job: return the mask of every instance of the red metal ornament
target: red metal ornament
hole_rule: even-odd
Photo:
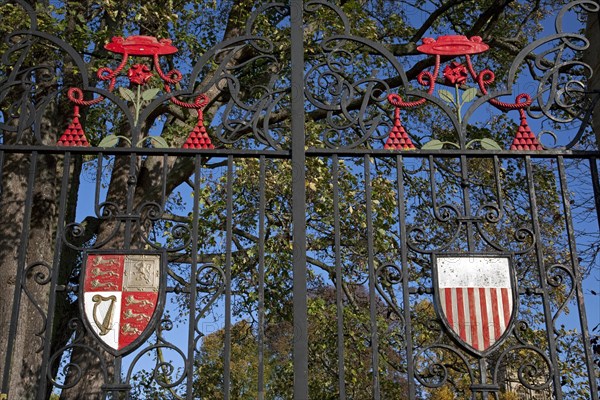
[[[514,140],[510,148],[512,150],[543,150],[543,148],[537,139],[535,135],[531,130],[527,123],[526,114],[521,108],[520,111],[521,122]]]
[[[425,54],[435,55],[435,64],[433,73],[425,70],[418,75],[417,81],[427,88],[427,94],[433,94],[436,82],[440,70],[441,56],[464,56],[466,63],[453,61],[443,69],[444,84],[451,86],[463,86],[471,76],[483,96],[488,95],[488,88],[495,80],[495,74],[488,68],[476,73],[470,55],[485,52],[490,47],[482,41],[481,37],[475,36],[469,39],[462,35],[445,35],[437,39],[423,38],[423,44],[416,49]],[[526,115],[524,110],[532,104],[532,99],[527,93],[521,93],[516,98],[514,103],[504,102],[494,98],[489,99],[489,103],[505,111],[518,110],[520,114],[521,123],[516,136],[510,148],[512,150],[544,150],[527,123]],[[387,96],[389,102],[396,107],[395,114],[394,126],[385,145],[385,149],[404,150],[415,145],[406,145],[407,135],[399,120],[399,108],[411,108],[419,106],[426,102],[425,97],[414,101],[405,101],[397,94],[391,94]]]
[[[211,141],[205,128],[200,122],[190,133],[187,139],[182,148],[187,149],[214,149],[214,146]]]
[[[469,39],[465,36],[461,35],[447,35],[443,36],[440,36],[437,40],[432,38],[423,38],[423,44],[416,49],[424,54],[456,56],[476,54],[484,52],[488,50],[489,46],[482,42],[482,38],[478,36],[474,36]]]
[[[148,66],[143,64],[134,64],[128,69],[127,75],[131,83],[139,85],[143,85],[147,83],[151,78],[153,74]]]
[[[443,71],[443,75],[445,79],[445,84],[452,86],[455,85],[462,85],[466,82],[468,78],[468,74],[467,67],[464,65],[455,61],[454,60],[451,64],[446,66]]]
[[[149,36],[137,35],[125,38],[121,37],[113,37],[110,43],[105,45],[105,49],[113,53],[122,54],[122,59],[119,65],[114,69],[103,67],[98,70],[97,74],[99,81],[108,81],[108,91],[113,93],[116,83],[117,77],[127,66],[129,55],[152,57],[152,66],[162,81],[164,92],[170,94],[172,90],[171,86],[180,82],[184,76],[177,68],[164,73],[160,64],[160,56],[173,54],[178,51],[170,39],[159,39]],[[73,120],[58,142],[58,146],[90,146],[79,122],[79,107],[95,105],[106,99],[103,95],[90,100],[85,100],[82,89],[71,87],[68,92],[68,99],[75,104],[75,110]],[[168,100],[182,108],[198,110],[198,121],[182,148],[199,149],[214,149],[213,145],[204,126],[203,115],[203,109],[208,103],[208,97],[203,94],[198,96],[194,102],[188,103],[180,100],[173,96]],[[154,76],[150,66],[140,63],[131,66],[127,71],[127,77],[131,85],[144,85]]]
[[[405,129],[401,124],[400,115],[400,108],[396,106],[395,113],[394,126],[391,131],[384,147],[385,149],[398,150],[415,150],[416,148],[412,142]]]
[[[85,133],[79,120],[80,115],[79,112],[79,107],[75,106],[74,108],[72,120],[68,127],[58,140],[57,145],[60,146],[68,146],[89,147],[90,145],[85,135]]]
[[[173,42],[169,39],[163,39],[159,40],[151,36],[136,35],[125,38],[121,37],[113,37],[110,43],[105,45],[105,49],[111,52],[121,54],[140,56],[167,55],[176,53],[179,50],[171,44]]]
[[[196,98],[195,103],[187,103],[179,102],[178,104],[183,107],[196,109],[198,113],[198,118],[197,123],[193,130],[190,133],[186,141],[181,148],[188,149],[214,149],[214,147],[203,123],[203,109],[208,103],[208,97],[205,95],[201,95]]]

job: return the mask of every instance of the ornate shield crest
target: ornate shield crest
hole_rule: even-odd
[[[509,332],[516,313],[517,292],[510,257],[506,256],[472,256],[456,255],[458,256],[434,256],[434,277],[436,309],[440,318],[453,337],[468,350],[476,354],[483,355],[501,343],[505,335]]]
[[[146,339],[162,310],[162,292],[164,277],[161,254],[107,253],[88,253],[84,259],[80,289],[82,302],[80,302],[87,326],[106,347],[108,351],[117,356],[131,351]]]

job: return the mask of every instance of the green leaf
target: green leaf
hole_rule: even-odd
[[[455,100],[453,94],[448,91],[443,89],[439,89],[438,92],[440,98],[445,101],[452,104],[455,104]]]
[[[477,93],[477,89],[475,88],[469,88],[463,92],[462,97],[462,102],[469,102],[473,100],[476,97]]]
[[[483,149],[490,150],[502,150],[502,149],[494,140],[487,138],[485,138],[481,140],[481,146]]]
[[[158,88],[151,88],[142,92],[141,96],[143,100],[150,101],[154,99],[160,91],[162,89]]]
[[[98,145],[98,147],[113,147],[117,144],[119,140],[118,136],[114,135],[108,135],[102,139]]]
[[[438,150],[443,148],[444,143],[438,140],[434,140],[436,139],[432,140],[423,145],[421,149],[426,150]]]
[[[136,98],[134,93],[130,89],[123,87],[119,87],[119,94],[126,100],[128,100],[132,102],[135,102]]]
[[[169,146],[165,139],[159,136],[150,136],[150,138],[152,145],[156,148],[169,148]]]

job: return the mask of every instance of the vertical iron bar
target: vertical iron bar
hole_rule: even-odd
[[[133,206],[136,186],[138,177],[137,176],[137,155],[134,153],[130,153],[130,158],[127,187],[126,210],[126,215],[130,216],[134,213]],[[127,218],[125,222],[124,242],[123,245],[125,250],[130,249],[131,245],[132,237],[132,218]]]
[[[3,183],[2,179],[4,163],[4,151],[0,151],[0,196],[4,195],[3,194]]]
[[[62,237],[67,206],[66,205],[68,195],[70,170],[71,152],[66,152],[64,156],[63,169],[63,175],[60,189],[59,212],[54,251],[52,276],[50,283],[50,295],[45,330],[44,346],[43,350],[40,382],[38,390],[38,398],[43,398],[46,394],[46,372],[49,368],[48,363],[51,348],[52,330],[54,319],[54,311],[56,300],[56,289],[60,266],[60,260],[63,246],[62,243]]]
[[[292,143],[291,147],[292,163],[292,229],[293,251],[293,313],[294,337],[293,354],[294,376],[294,400],[308,400],[308,326],[307,303],[306,227],[305,168],[305,129],[304,90],[304,37],[303,14],[303,0],[290,0],[291,36],[291,121]]]
[[[260,156],[259,189],[259,237],[258,250],[259,256],[258,285],[258,400],[265,400],[264,375],[264,350],[265,320],[264,302],[265,288],[265,224],[266,202],[266,162],[264,156]]]
[[[472,216],[470,196],[470,192],[468,170],[468,164],[467,159],[465,155],[461,155],[461,185],[463,193],[464,215],[468,218]],[[465,223],[466,227],[467,240],[468,246],[468,250],[470,253],[475,250],[473,234],[473,229],[472,222],[468,221]],[[486,376],[485,374],[480,378],[482,379],[481,383],[484,384],[486,383]],[[487,396],[487,392],[483,392],[485,397]]]
[[[199,208],[201,164],[201,156],[197,154],[194,161],[194,175],[193,188],[194,194],[192,208],[192,225],[191,256],[189,292],[190,302],[188,334],[188,357],[186,365],[187,382],[186,395],[187,399],[193,399],[194,364],[193,362],[195,353],[196,327],[199,322],[196,319],[197,271],[198,251]]]
[[[1,394],[9,394],[10,372],[12,368],[12,359],[14,342],[17,331],[21,299],[21,290],[23,278],[23,274],[26,267],[26,262],[30,228],[33,198],[33,191],[35,184],[35,179],[38,157],[37,151],[32,151],[31,156],[30,167],[24,209],[23,224],[17,258],[17,269],[13,299],[13,305],[11,317],[5,358],[3,380]]]
[[[371,341],[373,381],[373,396],[374,400],[380,400],[379,373],[378,335],[377,328],[377,303],[375,281],[374,244],[373,237],[372,214],[372,201],[370,169],[370,165],[371,159],[369,155],[364,155],[364,172],[367,230],[368,264],[369,290],[370,325],[371,333]]]
[[[164,209],[166,203],[167,195],[166,196],[167,191],[167,187],[168,167],[168,155],[164,153],[163,160],[162,182],[161,191],[161,207]]]
[[[230,382],[231,342],[231,278],[232,256],[232,244],[233,206],[233,156],[229,155],[227,162],[227,194],[226,211],[227,215],[226,224],[226,243],[225,288],[225,322],[224,353],[223,357],[224,367],[224,399],[227,400],[230,398]]]
[[[598,159],[594,157],[589,160],[591,173],[592,184],[594,196],[594,199],[598,229],[600,232],[600,178],[598,170]],[[598,397],[595,400],[600,396],[600,388],[596,388],[596,392]],[[588,342],[584,344],[588,347],[592,343]],[[593,368],[591,371],[595,371],[597,369]]]
[[[541,240],[536,193],[535,190],[532,165],[530,156],[526,156],[525,161],[527,182],[530,205],[530,211],[532,219],[535,238],[536,256],[538,266],[540,285],[543,291],[542,296],[549,350],[551,362],[554,370],[552,371],[554,387],[555,400],[563,400],[560,378],[560,371],[556,367],[558,364],[552,319],[552,313],[548,298],[549,291],[548,287],[546,267],[544,263],[544,250]]]
[[[496,194],[498,203],[498,207],[499,211],[498,219],[502,218],[504,211],[504,203],[502,195],[502,185],[500,173],[500,166],[499,168],[500,162],[498,156],[494,156],[493,163],[494,161],[494,174],[496,186]]]
[[[590,166],[591,174],[594,197],[595,206],[597,217],[596,215],[599,230],[600,232],[600,180],[597,163],[597,158],[592,158],[589,160]]]
[[[598,390],[594,368],[594,362],[589,343],[590,339],[588,329],[588,324],[584,296],[582,288],[582,280],[579,268],[578,255],[576,245],[575,234],[572,221],[572,216],[565,172],[564,160],[563,157],[558,157],[558,168],[561,188],[563,207],[567,228],[568,239],[573,271],[575,279],[574,283],[576,290],[577,302],[581,326],[582,337],[591,394],[593,399],[598,399]]]
[[[398,210],[400,237],[402,281],[403,313],[405,324],[406,352],[406,358],[408,386],[408,399],[415,399],[416,395],[415,390],[414,371],[413,348],[412,338],[411,315],[409,284],[410,278],[408,260],[406,218],[405,195],[403,174],[404,172],[404,161],[402,156],[398,155],[396,159],[397,165]]]
[[[94,209],[97,217],[101,217],[101,210],[99,209],[100,199],[101,182],[102,176],[103,154],[104,153],[100,152],[97,157],[96,175],[95,184]]]
[[[116,356],[113,363],[114,367],[114,376],[113,380],[115,384],[121,383],[122,358],[122,356]],[[117,395],[114,394],[114,392],[110,391],[108,392],[113,394],[109,398],[110,399],[119,400]]]
[[[332,159],[333,208],[334,210],[334,241],[335,263],[336,307],[337,305],[337,335],[338,359],[339,400],[346,400],[345,377],[344,333],[343,280],[342,268],[341,251],[339,197],[339,163],[338,154],[333,154]]]

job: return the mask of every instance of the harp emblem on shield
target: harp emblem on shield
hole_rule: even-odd
[[[99,333],[101,336],[105,335],[109,333],[111,329],[114,312],[114,305],[116,301],[116,296],[113,295],[106,297],[98,294],[93,296],[91,300],[94,304],[92,313],[94,322],[99,329]],[[101,303],[106,301],[111,302],[103,318],[100,319],[97,314],[98,307]]]

